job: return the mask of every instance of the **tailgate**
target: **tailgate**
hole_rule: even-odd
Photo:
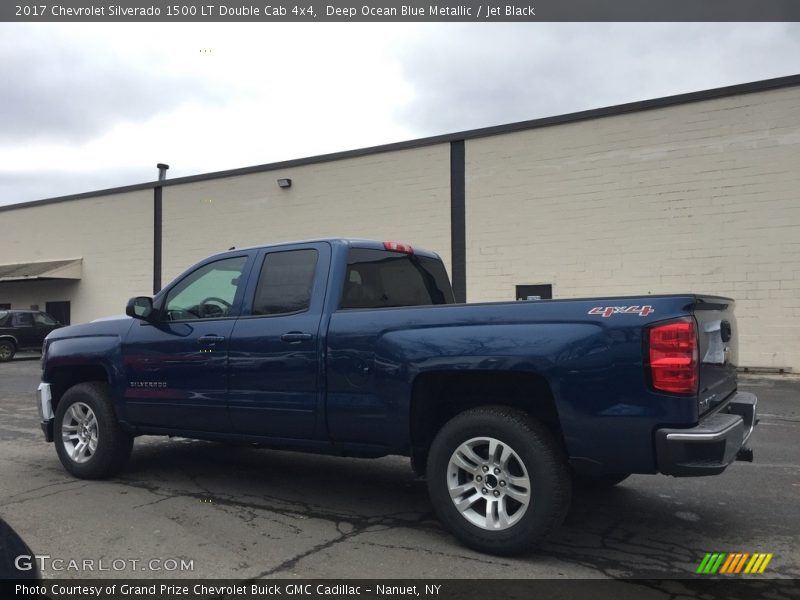
[[[738,364],[738,353],[737,330],[734,312],[735,303],[732,299],[712,296],[697,296],[691,309],[698,325],[700,372],[698,395],[699,411],[701,415],[715,408],[736,390],[737,382],[736,368]]]

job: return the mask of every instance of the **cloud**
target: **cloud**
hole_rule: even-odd
[[[35,174],[0,172],[0,206],[14,202],[56,197],[128,185],[156,179],[156,170],[154,166],[149,169],[127,169],[121,168],[108,171],[77,171],[43,170]]]
[[[388,58],[388,47],[405,36],[406,26],[379,27],[369,24],[320,24],[319,28],[296,24],[101,24],[73,24],[51,27],[49,39],[36,27],[37,41],[1,51],[15,64],[37,65],[37,57],[19,58],[32,49],[41,54],[79,56],[85,62],[78,65],[71,59],[71,79],[107,81],[107,61],[113,62],[121,95],[139,97],[100,102],[104,120],[91,129],[85,122],[91,111],[82,95],[43,100],[38,108],[22,106],[41,94],[33,91],[47,85],[53,66],[19,74],[20,86],[29,92],[11,98],[7,90],[0,91],[0,178],[6,182],[0,194],[0,205],[110,186],[126,185],[154,179],[156,162],[169,162],[171,178],[387,143],[413,137],[413,133],[391,118],[409,94],[395,63]],[[23,38],[19,23],[6,30],[0,25],[0,40],[5,30]],[[22,113],[43,113],[43,123],[30,116],[21,120]],[[14,117],[2,114],[4,96]],[[1,130],[15,127],[15,142]],[[67,174],[91,172],[98,175],[72,177]],[[33,81],[46,69],[45,81]],[[53,177],[52,186],[40,182]]]
[[[140,122],[188,103],[219,104],[225,99],[210,83],[197,76],[171,72],[164,69],[155,56],[135,51],[124,55],[88,36],[77,44],[74,35],[68,38],[55,28],[5,24],[0,27],[0,82],[0,144],[5,145],[23,140],[27,143],[36,140],[82,142],[106,131],[119,123]]]
[[[399,117],[424,135],[443,133],[548,116],[598,107],[798,73],[800,69],[800,27],[796,24],[644,23],[526,24],[488,24],[432,25],[419,31],[415,43],[399,55],[403,74],[414,91],[413,99],[398,113]]]
[[[0,26],[0,205],[154,180],[156,162],[169,162],[172,178],[559,114],[800,72],[800,24],[663,23],[379,24],[219,24],[8,24]]]

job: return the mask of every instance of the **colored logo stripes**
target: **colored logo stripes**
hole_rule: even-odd
[[[759,574],[764,572],[767,566],[773,557],[773,553],[707,553],[697,569],[695,573],[702,574],[738,574],[742,573],[749,574]]]

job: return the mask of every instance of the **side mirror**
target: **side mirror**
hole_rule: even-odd
[[[130,317],[147,321],[149,320],[154,311],[153,306],[152,298],[141,296],[132,298],[128,302],[126,308],[126,315],[130,316]]]

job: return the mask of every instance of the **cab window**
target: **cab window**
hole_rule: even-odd
[[[441,261],[433,258],[380,250],[352,248],[349,253],[347,269],[342,297],[340,303],[340,309],[396,307],[449,304],[454,302],[453,293],[444,267]]]
[[[169,291],[164,306],[165,319],[170,321],[183,320],[217,319],[233,316],[232,309],[247,257],[244,256],[220,260],[203,266],[189,274]]]
[[[314,277],[319,254],[315,248],[291,251],[275,252],[268,254],[265,258],[259,278],[254,300],[252,315],[273,315],[294,313],[307,310],[310,305]]]

